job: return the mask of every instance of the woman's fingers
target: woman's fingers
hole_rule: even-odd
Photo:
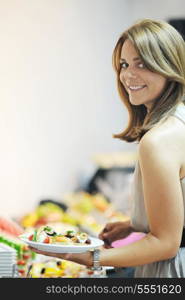
[[[114,223],[107,223],[103,230],[101,231],[98,237],[103,240],[104,240],[104,238],[108,235],[106,234],[114,228]]]
[[[70,258],[70,254],[57,253],[49,252],[44,251],[36,249],[37,248],[29,247],[31,251],[32,250],[33,252],[37,252],[35,253],[47,256],[58,257],[56,258],[66,259],[66,260]]]
[[[49,256],[56,256],[57,254],[58,253],[53,253],[40,250],[37,249],[32,247],[29,247],[33,252],[44,255]]]
[[[102,234],[102,239],[105,243],[107,245],[111,245],[112,242],[116,240],[122,239],[128,236],[129,233],[127,229],[119,227],[113,227],[115,228],[111,228],[113,229],[109,231]]]
[[[103,239],[104,243],[104,247],[110,247],[111,245],[110,241],[106,238]]]
[[[109,243],[115,239],[117,235],[118,231],[118,229],[116,228],[112,228],[111,230],[104,233],[103,235],[103,239],[107,239],[109,242]]]
[[[29,246],[29,249],[32,251],[40,254],[42,252],[43,254],[43,251],[41,251],[33,247]]]

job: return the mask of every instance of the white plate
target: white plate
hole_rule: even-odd
[[[12,273],[13,272],[13,268],[8,268],[10,269],[4,269],[0,270],[0,274],[5,273]]]
[[[1,256],[0,254],[0,260],[7,259],[7,260],[10,259],[16,259],[16,256]]]
[[[0,269],[2,265],[7,264],[9,265],[12,264],[16,263],[16,260],[10,260],[6,261],[0,261]]]
[[[6,252],[0,252],[0,257],[4,256],[13,257],[17,255],[16,253]]]
[[[7,264],[5,265],[9,264],[8,265],[16,263],[16,260],[10,260],[8,261],[0,261],[0,269],[1,267],[1,266]]]
[[[0,252],[0,257],[3,256],[7,256],[12,257],[17,255],[17,253],[11,252]]]
[[[0,259],[0,265],[3,263],[11,263],[17,261],[17,259]]]
[[[21,238],[22,241],[26,243],[30,246],[39,250],[40,250],[53,253],[80,253],[85,252],[91,249],[97,248],[102,246],[104,243],[103,241],[97,238],[89,237],[90,241],[91,239],[91,244],[77,245],[68,245],[50,244],[35,242],[29,240],[24,238]]]
[[[3,259],[15,259],[17,257],[15,256],[6,256],[0,255],[0,260]]]
[[[3,273],[12,273],[13,269],[13,268],[9,269],[4,269],[0,270],[1,275]]]

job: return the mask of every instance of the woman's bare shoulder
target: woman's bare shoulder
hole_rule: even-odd
[[[153,142],[165,144],[168,142],[175,142],[179,144],[179,143],[184,142],[185,138],[185,124],[183,123],[178,119],[176,117],[170,116],[168,119],[158,125],[155,126],[144,135],[140,142],[140,143],[144,144]]]
[[[185,143],[185,125],[181,121],[174,117],[169,117],[166,121],[157,126],[154,127],[145,134],[140,141],[139,146],[139,151],[141,155],[145,155],[148,153],[155,153],[155,156],[161,156],[159,157],[166,156],[173,157],[173,161],[177,161],[178,165],[184,161]]]

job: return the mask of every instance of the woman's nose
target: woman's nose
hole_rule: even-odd
[[[134,78],[134,80],[137,76],[136,73],[132,70],[127,70],[127,72],[125,74],[125,78],[130,79]]]
[[[136,70],[134,70],[131,68],[127,68],[127,69],[122,72],[121,70],[120,75],[120,80],[129,81],[131,81],[137,79],[137,75],[135,71]]]

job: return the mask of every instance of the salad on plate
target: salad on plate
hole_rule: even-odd
[[[80,246],[85,245],[89,245],[91,244],[91,240],[88,235],[87,233],[78,231],[68,230],[62,233],[61,232],[57,232],[52,226],[46,225],[47,226],[42,226],[39,228],[34,228],[29,230],[18,236],[22,239],[28,240],[29,241],[47,244],[64,245],[78,245]]]

